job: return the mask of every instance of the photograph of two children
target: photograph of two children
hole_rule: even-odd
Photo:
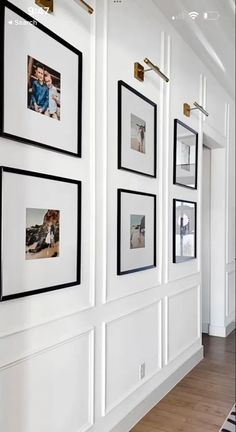
[[[60,84],[61,80],[60,73],[30,56],[28,56],[28,100],[27,104],[28,108],[38,113],[57,120],[61,120],[60,105],[60,99],[61,93]]]

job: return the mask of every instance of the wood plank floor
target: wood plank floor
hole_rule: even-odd
[[[132,432],[218,432],[235,401],[235,331],[226,338],[210,337],[207,335],[203,335],[203,342],[205,354],[205,358],[157,405],[132,429]]]

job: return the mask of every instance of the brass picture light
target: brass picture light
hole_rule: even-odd
[[[209,113],[200,105],[195,101],[193,104],[194,106],[192,109],[188,103],[184,103],[183,106],[183,112],[185,116],[190,117],[191,111],[194,110],[198,109],[199,110],[206,116],[209,116]]]
[[[143,66],[139,63],[138,62],[134,63],[134,77],[140,81],[144,81],[144,74],[147,72],[151,71],[151,70],[157,73],[165,82],[169,82],[169,78],[161,71],[159,67],[155,65],[147,58],[145,58],[144,61],[149,67],[150,68],[145,70]]]

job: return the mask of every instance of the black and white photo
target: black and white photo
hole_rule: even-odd
[[[189,201],[185,201],[174,199],[173,202],[173,262],[176,263],[187,261],[196,258],[196,211],[197,203]]]
[[[119,275],[131,273],[149,269],[156,266],[156,196],[152,194],[123,189],[118,189],[117,226],[117,274]]]
[[[198,133],[187,125],[179,120],[175,119],[174,122],[174,184],[194,189],[197,189],[197,169],[198,147]]]
[[[157,153],[157,105],[145,96],[124,82],[119,80],[118,85],[118,168],[126,170],[151,177],[156,177],[156,169],[157,163],[156,159]]]

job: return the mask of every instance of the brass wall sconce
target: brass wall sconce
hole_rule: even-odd
[[[144,82],[144,74],[152,70],[158,74],[165,82],[169,82],[169,78],[161,71],[159,67],[155,65],[147,58],[145,58],[144,61],[149,67],[150,68],[145,70],[143,66],[139,63],[138,62],[134,63],[134,77],[140,81]]]
[[[84,9],[87,10],[87,11],[89,14],[93,14],[94,10],[90,5],[83,0],[73,0]]]
[[[35,4],[40,7],[41,7],[46,10],[47,10],[47,12],[51,13],[53,12],[54,0],[35,0]]]
[[[53,12],[54,0],[35,0],[36,5],[37,5],[43,8],[49,12]],[[87,11],[90,15],[91,14],[94,12],[94,9],[88,4],[83,0],[74,0],[74,1]]]
[[[188,103],[184,103],[183,106],[183,112],[185,116],[190,117],[191,111],[194,110],[198,109],[199,110],[206,116],[209,116],[209,113],[200,105],[196,102],[193,103],[194,107],[192,109]]]

